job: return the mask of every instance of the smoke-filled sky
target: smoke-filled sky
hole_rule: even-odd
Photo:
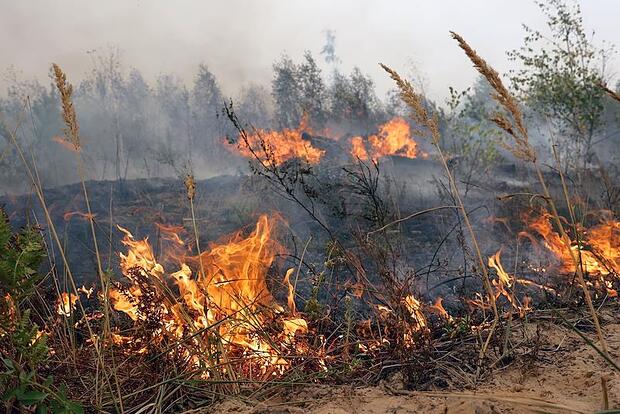
[[[267,83],[271,80],[271,64],[284,52],[299,60],[305,49],[310,50],[318,58],[325,41],[325,30],[334,30],[336,37],[336,54],[341,59],[340,69],[347,72],[356,65],[373,77],[382,95],[392,84],[376,63],[381,61],[406,74],[414,72],[422,76],[428,95],[437,100],[444,100],[450,85],[461,89],[470,85],[475,78],[474,70],[448,34],[449,29],[459,32],[490,62],[501,72],[511,68],[504,51],[520,46],[523,37],[522,22],[537,28],[544,28],[544,18],[532,0],[444,0],[438,1],[398,0],[319,0],[305,1],[283,0],[236,0],[218,1],[196,0],[115,0],[97,1],[71,0],[0,0],[0,69],[4,74],[9,66],[14,66],[26,78],[35,77],[45,82],[51,61],[60,64],[74,82],[80,81],[93,66],[93,53],[106,54],[112,48],[119,48],[125,68],[136,67],[152,82],[160,73],[174,72],[190,83],[199,63],[206,63],[215,74],[226,94],[235,94],[248,82]],[[620,2],[615,0],[589,0],[581,2],[586,28],[596,30],[596,38],[620,45],[620,32],[617,28],[617,19],[620,14]],[[7,80],[1,79],[0,88],[4,94]]]

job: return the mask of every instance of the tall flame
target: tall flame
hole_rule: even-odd
[[[261,371],[266,374],[289,365],[282,355],[293,344],[296,333],[307,333],[307,322],[298,316],[285,317],[283,308],[276,303],[267,285],[267,274],[280,247],[273,239],[272,234],[275,220],[264,215],[259,218],[253,232],[246,237],[239,232],[224,243],[214,244],[200,256],[187,258],[188,264],[183,262],[175,273],[167,273],[162,265],[158,263],[148,239],[136,240],[128,230],[118,227],[124,234],[123,244],[128,248],[127,254],[120,254],[122,272],[131,284],[110,289],[109,298],[114,309],[126,314],[135,322],[155,321],[162,326],[154,331],[158,336],[149,339],[152,344],[168,339],[174,340],[192,338],[185,344],[194,346],[194,361],[203,365],[208,363],[207,351],[214,346],[209,339],[209,333],[216,332],[226,358],[236,352],[249,354],[261,361]],[[280,334],[266,335],[261,331],[275,322],[280,323]],[[179,290],[177,295],[171,294],[170,282]],[[213,353],[221,353],[221,348],[212,348]],[[197,270],[195,275],[190,264]]]

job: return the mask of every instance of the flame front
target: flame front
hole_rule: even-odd
[[[375,160],[388,155],[397,155],[409,158],[416,158],[418,154],[417,143],[412,138],[409,124],[403,118],[397,117],[380,126],[377,134],[370,135],[367,140],[367,145],[365,145],[363,138],[359,136],[351,138],[351,155],[362,160],[367,160],[371,158]]]
[[[208,355],[220,354],[223,359],[229,361],[236,355],[251,356],[264,375],[280,372],[289,364],[284,355],[293,350],[298,352],[295,336],[299,333],[304,334],[308,329],[306,321],[295,314],[285,317],[283,308],[276,303],[267,285],[267,274],[280,247],[271,237],[275,220],[261,215],[253,232],[246,238],[239,232],[224,243],[214,244],[200,256],[187,258],[187,263],[181,263],[178,271],[167,274],[164,268],[156,259],[148,239],[136,240],[128,230],[119,227],[125,234],[123,244],[128,247],[128,252],[121,255],[121,268],[130,285],[118,285],[110,290],[109,297],[113,308],[128,315],[134,323],[159,324],[159,328],[152,330],[151,344],[183,340],[186,347],[182,354],[197,366],[206,367],[213,365]],[[175,284],[179,294],[171,294]],[[278,333],[273,335],[276,324]]]
[[[313,131],[308,125],[308,121],[305,116],[298,127],[294,129],[271,130],[257,129],[252,133],[239,135],[238,145],[224,144],[230,149],[245,157],[257,159],[263,162],[273,162],[276,166],[293,159],[301,159],[311,164],[319,164],[326,151],[315,147],[304,136],[304,132],[312,135]],[[409,158],[416,158],[419,154],[416,141],[412,138],[409,124],[404,118],[396,117],[378,127],[378,132],[367,137],[357,136],[351,138],[350,143],[351,147],[350,154],[354,157],[363,160],[377,160],[382,157],[390,155],[396,155]],[[322,130],[322,135],[328,132]]]

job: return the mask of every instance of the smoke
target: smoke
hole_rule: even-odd
[[[307,2],[233,0],[225,3],[218,3],[187,0],[177,3],[130,0],[105,1],[94,6],[78,0],[61,0],[53,2],[37,2],[1,0],[0,47],[5,65],[13,65],[23,72],[24,77],[46,82],[47,69],[52,61],[60,64],[75,82],[84,79],[92,68],[92,53],[101,54],[110,46],[119,46],[127,66],[138,68],[150,83],[163,73],[177,73],[184,83],[190,84],[200,63],[207,63],[227,95],[236,95],[242,86],[250,82],[265,84],[270,81],[272,63],[284,51],[299,59],[305,50],[311,50],[317,55],[326,44],[325,33],[336,33],[335,51],[342,64],[341,71],[349,72],[355,65],[363,68],[376,82],[379,94],[383,95],[393,85],[376,63],[380,61],[404,72],[411,58],[420,63],[420,71],[433,75],[428,96],[441,103],[447,95],[449,84],[461,90],[471,84],[476,75],[448,36],[448,29],[461,31],[500,72],[505,72],[509,66],[503,51],[519,47],[523,34],[520,23],[527,22],[535,26],[544,25],[534,2],[497,1],[491,4],[481,0],[465,2],[453,0],[441,3],[396,1],[387,5],[383,2],[346,0],[337,2],[322,0]],[[606,7],[584,5],[584,13],[601,37],[614,42],[618,36],[612,17],[620,5],[609,1]]]

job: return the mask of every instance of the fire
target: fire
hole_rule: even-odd
[[[351,139],[351,155],[362,160],[368,160],[369,158],[368,152],[365,148],[363,138],[360,136],[356,136]]]
[[[54,142],[55,142],[71,152],[80,152],[81,147],[77,147],[72,143],[63,137],[59,136],[54,136],[50,139]]]
[[[433,305],[429,306],[429,311],[433,312],[437,314],[441,317],[448,321],[452,321],[452,318],[443,306],[443,298],[439,297],[437,297]]]
[[[572,239],[568,247],[560,236],[553,228],[550,213],[544,212],[543,214],[529,221],[527,228],[542,237],[544,246],[553,253],[560,263],[559,270],[563,273],[573,273],[577,270],[573,256],[578,257],[585,273],[591,276],[605,276],[611,273],[620,275],[620,222],[609,218],[588,229],[578,229],[580,236],[580,244]],[[520,235],[533,239],[529,233],[523,231]]]
[[[519,299],[515,294],[513,287],[515,284],[536,288],[555,294],[555,290],[547,286],[539,284],[531,280],[527,279],[519,278],[506,272],[501,261],[501,249],[488,258],[488,265],[490,269],[494,269],[497,275],[497,279],[491,281],[495,292],[496,301],[501,296],[505,297],[512,308],[523,318],[527,312],[531,310],[531,298],[526,295]]]
[[[227,147],[245,157],[258,159],[263,162],[271,161],[278,165],[292,159],[302,159],[311,164],[318,164],[326,151],[317,148],[304,138],[304,132],[311,134],[315,132],[308,126],[307,116],[303,118],[298,128],[292,129],[286,128],[280,131],[258,129],[245,137],[240,134],[238,145],[225,144]],[[411,136],[410,126],[404,118],[396,117],[378,127],[378,132],[365,138],[358,136],[352,137],[350,141],[351,147],[350,154],[354,157],[364,160],[375,160],[388,155],[396,155],[409,158],[415,158],[420,155],[416,142]],[[332,136],[329,131],[324,130],[319,134]],[[341,138],[332,137],[337,140]]]
[[[309,131],[306,120],[302,120],[299,126],[295,129],[290,129],[286,128],[280,131],[257,129],[252,134],[248,134],[246,140],[240,135],[238,145],[234,146],[230,144],[225,145],[245,157],[252,158],[257,158],[263,162],[270,160],[279,165],[291,159],[302,159],[311,164],[318,164],[323,156],[325,151],[316,148],[308,141],[304,139],[303,133]]]
[[[411,295],[407,295],[404,300],[404,305],[408,312],[409,312],[412,319],[417,324],[414,328],[416,331],[425,329],[427,325],[426,318],[422,312],[422,307],[420,301]]]
[[[267,274],[280,247],[272,238],[275,220],[264,215],[259,218],[253,232],[245,238],[242,233],[237,233],[226,242],[213,245],[199,257],[188,257],[175,272],[168,273],[156,259],[148,239],[136,240],[128,230],[118,227],[124,234],[123,244],[128,248],[127,253],[120,253],[122,273],[130,283],[129,286],[119,284],[108,293],[113,309],[127,314],[134,323],[157,324],[158,328],[153,330],[150,344],[157,344],[166,341],[183,341],[185,348],[182,354],[196,366],[210,366],[209,354],[221,354],[225,360],[233,360],[236,355],[251,358],[263,375],[273,375],[289,365],[285,355],[293,351],[301,352],[295,336],[309,332],[307,322],[295,312],[292,287],[289,283],[289,305],[291,317],[285,316],[283,308],[277,304],[267,286]],[[287,272],[287,281],[292,273],[292,269]],[[175,286],[178,294],[172,293]],[[116,338],[115,343],[123,342]]]
[[[77,216],[83,218],[81,219],[89,220],[93,220],[96,218],[96,214],[91,214],[78,211],[71,211],[73,212],[68,212],[64,213],[63,218],[65,221],[69,221],[73,216]]]
[[[109,303],[114,311],[110,333],[105,343],[128,355],[163,355],[176,365],[204,378],[218,377],[224,373],[233,377],[264,380],[282,374],[297,362],[322,370],[327,370],[327,364],[352,344],[339,335],[329,339],[317,333],[297,308],[295,302],[298,268],[289,268],[281,282],[287,292],[287,310],[276,302],[268,285],[268,275],[276,257],[284,250],[274,237],[277,219],[264,215],[259,217],[253,230],[248,234],[241,231],[217,243],[212,243],[200,256],[191,256],[187,245],[180,236],[185,230],[181,227],[158,225],[161,238],[167,242],[158,257],[148,239],[138,239],[128,230],[118,225],[126,251],[119,253],[122,281],[113,283],[108,290]],[[369,338],[362,338],[360,345],[361,352],[378,352],[384,347],[396,343],[410,349],[431,332],[431,322],[426,318],[425,311],[432,312],[448,322],[452,320],[439,299],[432,305],[423,303],[410,293],[398,300],[393,309],[382,305],[376,306],[380,329],[374,333],[374,326],[368,325]],[[56,311],[67,317],[74,312],[79,300],[91,296],[94,290],[81,287],[76,295],[64,294],[59,297]],[[95,316],[84,315],[85,320],[92,320]]]
[[[68,317],[75,312],[76,305],[79,297],[73,294],[65,292],[62,292],[60,296],[58,297],[56,306],[56,310],[59,315]]]
[[[375,160],[388,155],[397,155],[409,158],[416,158],[418,154],[417,143],[412,139],[409,125],[403,118],[397,117],[378,127],[379,129],[378,133],[369,136],[367,145],[365,145],[362,137],[356,136],[351,139],[351,155],[362,160],[367,160],[371,158]]]
[[[504,269],[501,260],[501,248],[493,256],[489,257],[488,262],[488,266],[496,270],[498,276],[499,282],[504,286],[511,287],[511,279],[512,279]]]

